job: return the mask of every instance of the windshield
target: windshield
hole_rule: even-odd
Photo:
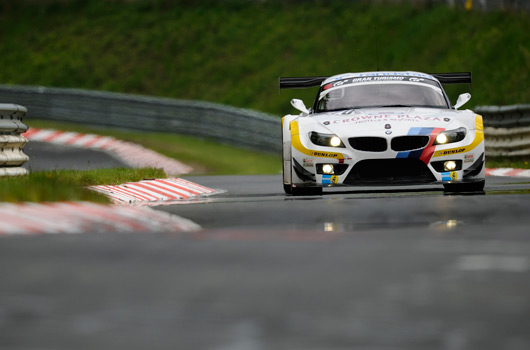
[[[398,83],[379,83],[372,83],[348,85],[328,88],[330,90],[322,90],[316,108],[316,112],[320,112],[333,111],[356,108],[373,107],[393,107],[406,106],[423,107],[446,108],[448,107],[441,89],[435,86],[419,83],[402,82]],[[325,85],[322,89],[326,89]]]

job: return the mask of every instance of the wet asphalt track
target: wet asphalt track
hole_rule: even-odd
[[[412,188],[334,190],[321,196],[297,198],[283,195],[279,175],[268,176],[189,177],[200,184],[228,191],[201,202],[157,207],[193,220],[205,228],[202,232],[191,234],[88,234],[72,236],[2,237],[0,243],[0,349],[214,349],[219,350],[304,349],[361,349],[365,350],[422,349],[530,349],[530,200],[528,179],[488,178],[485,195],[445,195],[437,185]]]

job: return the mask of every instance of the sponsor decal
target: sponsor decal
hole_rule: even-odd
[[[465,163],[473,163],[474,161],[474,155],[472,154],[468,155],[465,155],[464,162]]]
[[[390,124],[386,124],[385,127],[385,129],[391,129],[391,125]]]
[[[337,184],[338,182],[338,176],[334,175],[323,175],[322,178],[322,184]]]
[[[431,122],[441,121],[442,119],[438,117],[425,116],[402,114],[383,114],[373,115],[362,115],[349,118],[339,119],[334,120],[330,123],[337,124],[355,124],[355,125],[368,123],[393,122],[416,122],[433,121]],[[355,110],[346,110],[348,111],[339,112],[340,115],[349,115],[355,113]]]
[[[328,125],[331,123],[328,121],[323,122],[324,125]]]
[[[314,163],[313,164],[313,159],[311,158],[304,158],[303,161],[303,166],[306,167],[313,167]]]
[[[437,152],[437,156],[443,156],[457,154],[464,152],[466,150],[465,146],[464,148],[454,149],[439,151]]]
[[[321,152],[315,151],[310,151],[310,155],[317,157],[332,158],[337,158],[339,155],[336,153]]]
[[[445,123],[446,122],[450,122],[452,120],[449,118],[444,118]]]
[[[362,77],[365,76],[399,76],[416,77],[432,79],[434,79],[434,77],[430,75],[422,73],[414,72],[370,72],[366,73],[362,73],[358,75]]]
[[[442,175],[442,181],[457,181],[458,177],[457,172],[453,172],[455,171],[451,172],[444,172],[440,175]]]
[[[322,90],[327,90],[331,88],[362,83],[394,81],[403,82],[409,82],[426,84],[438,87],[439,86],[432,76],[423,74],[403,73],[390,73],[376,72],[374,73],[364,73],[354,77],[336,77],[333,81],[326,84],[322,87]]]

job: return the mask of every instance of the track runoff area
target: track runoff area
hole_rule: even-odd
[[[282,194],[280,175],[266,176],[239,176],[185,177],[203,186],[227,191],[186,204],[175,204],[148,208],[155,213],[174,214],[197,225],[198,229],[156,231],[152,228],[136,234],[104,233],[65,235],[4,235],[0,247],[1,345],[7,348],[64,349],[78,348],[153,349],[447,349],[525,349],[530,347],[530,338],[526,325],[530,323],[530,259],[528,178],[488,176],[484,195],[444,195],[442,188],[431,186],[415,188],[356,188],[325,191],[324,195],[295,198]]]

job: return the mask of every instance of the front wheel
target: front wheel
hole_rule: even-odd
[[[285,184],[283,185],[284,191],[287,194],[292,194],[292,188],[290,184]]]
[[[450,183],[444,184],[444,188],[445,192],[454,192],[458,193],[465,192],[481,192],[484,190],[485,184],[485,179],[482,179],[482,180],[474,182],[454,183]]]

